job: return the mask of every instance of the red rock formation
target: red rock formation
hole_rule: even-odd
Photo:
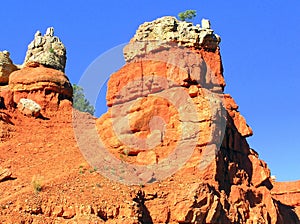
[[[202,37],[203,41],[181,38],[181,32],[176,31],[180,38],[180,46],[171,38],[172,43],[165,42],[161,44],[150,42],[135,45],[135,38],[125,50],[130,56],[126,65],[111,76],[108,83],[107,102],[109,107],[108,112],[98,119],[87,114],[72,110],[71,102],[72,90],[66,76],[61,72],[34,63],[10,75],[9,86],[0,87],[0,170],[4,170],[0,186],[0,223],[220,223],[299,223],[299,200],[298,195],[300,187],[298,183],[277,183],[272,181],[266,163],[259,159],[258,153],[249,147],[246,137],[252,135],[252,131],[238,110],[238,106],[229,94],[223,92],[225,85],[219,47],[216,48],[219,40],[209,28]],[[15,107],[18,100],[23,97],[30,98],[40,104],[49,119],[43,119],[23,116]],[[173,23],[164,25],[170,38],[175,30],[174,19],[167,18]],[[181,24],[181,28],[187,31],[191,25]],[[193,27],[196,36],[202,29]],[[37,186],[31,183],[40,184],[41,192],[36,191]],[[155,29],[159,31],[162,27],[158,24]],[[149,46],[146,50],[139,46]],[[147,30],[151,24],[146,25]]]
[[[33,100],[41,106],[44,112],[49,111],[54,111],[58,110],[59,105],[61,101],[66,99],[71,101],[72,97],[72,88],[68,79],[66,75],[62,72],[51,68],[47,68],[34,62],[30,62],[25,67],[20,70],[14,72],[10,75],[9,84],[9,90],[12,94],[13,98],[11,99],[13,103],[18,104],[21,98],[27,98]],[[12,103],[7,102],[6,105],[11,105]],[[10,101],[7,98],[6,101]]]
[[[238,106],[229,94],[223,94],[225,84],[220,53],[218,48],[214,50],[180,47],[175,44],[146,42],[137,43],[133,40],[125,49],[125,53],[130,55],[130,59],[125,66],[111,76],[108,82],[107,101],[109,108],[108,112],[97,120],[97,124],[99,135],[110,153],[130,164],[156,164],[158,168],[162,162],[186,140],[191,142],[183,146],[184,153],[176,152],[178,157],[188,154],[188,149],[192,148],[191,154],[184,163],[179,164],[180,168],[170,179],[175,182],[171,190],[153,187],[153,192],[167,192],[167,195],[147,199],[147,190],[142,192],[139,200],[147,210],[149,217],[143,216],[145,222],[150,220],[156,223],[172,222],[177,223],[298,223],[299,219],[292,209],[274,199],[270,190],[273,186],[270,177],[270,172],[265,162],[259,159],[257,153],[249,147],[245,137],[252,136],[252,131],[243,117],[238,111]],[[160,172],[147,175],[137,174],[137,178],[142,182],[150,182],[154,180],[160,180],[165,183]],[[182,104],[188,104],[188,97],[193,108],[186,109]],[[193,122],[196,126],[187,126]]]

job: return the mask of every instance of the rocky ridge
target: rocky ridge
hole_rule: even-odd
[[[297,198],[299,183],[282,184],[274,182],[266,164],[248,144],[246,138],[254,133],[238,110],[238,106],[230,95],[223,92],[225,84],[218,40],[213,33],[208,33],[208,37],[214,44],[204,45],[199,42],[178,41],[178,34],[181,40],[190,39],[189,33],[199,35],[193,28],[179,35],[177,30],[169,27],[192,27],[187,23],[182,23],[171,17],[163,17],[140,27],[131,42],[124,50],[124,54],[127,59],[127,64],[109,78],[107,97],[108,112],[98,119],[87,114],[72,110],[72,89],[66,75],[60,71],[40,62],[29,62],[20,70],[14,72],[9,75],[9,84],[0,87],[0,193],[0,222],[5,223],[266,223],[299,223],[299,202]],[[37,117],[25,116],[15,107],[23,99],[32,99],[41,106],[41,116]],[[140,47],[141,39],[148,46],[152,45],[150,52]],[[103,142],[105,150],[99,151],[99,137]],[[210,29],[208,21],[203,21],[202,28]],[[121,166],[111,167],[115,157]],[[121,164],[128,164],[139,172],[134,172]],[[141,38],[146,28],[148,33]],[[107,165],[104,159],[110,159]],[[51,36],[51,29],[47,33]]]

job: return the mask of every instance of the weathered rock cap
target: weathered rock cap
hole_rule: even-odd
[[[9,77],[12,72],[18,69],[16,65],[15,66],[10,58],[10,54],[7,50],[0,52],[0,83],[1,85],[5,85],[8,84],[9,80]]]
[[[151,22],[145,22],[144,24],[140,25],[134,36],[131,40],[129,44],[124,48],[124,55],[126,62],[131,61],[134,57],[149,53],[150,52],[156,51],[164,47],[164,43],[175,43],[180,46],[198,49],[202,48],[211,51],[215,51],[218,47],[221,40],[219,36],[211,29],[210,25],[210,21],[206,19],[202,19],[202,28],[200,24],[194,25],[191,23],[177,20],[175,17],[170,16],[166,16],[157,19]]]
[[[55,92],[64,96],[64,98],[72,98],[73,92],[72,87],[67,76],[63,72],[50,68],[45,67],[35,62],[27,63],[23,69],[13,72],[10,77],[9,84],[10,89],[14,92],[23,92],[44,91],[46,95],[49,92]]]
[[[64,45],[57,36],[54,36],[54,28],[50,26],[47,30],[45,35],[43,37],[40,31],[37,31],[32,42],[28,46],[28,48],[24,62],[25,65],[28,62],[37,62],[42,65],[59,70],[63,72],[65,71],[66,59],[66,49]]]

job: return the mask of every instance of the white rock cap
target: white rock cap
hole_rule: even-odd
[[[205,29],[210,29],[211,25],[210,24],[210,20],[206,19],[202,19],[201,24],[202,24],[202,28]]]
[[[48,27],[46,31],[46,34],[44,35],[49,36],[53,37],[54,35],[54,28],[52,27]]]

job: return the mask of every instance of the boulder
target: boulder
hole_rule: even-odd
[[[32,100],[23,98],[21,98],[17,106],[17,107],[21,113],[22,113],[26,116],[30,116],[37,117],[40,115],[41,107],[41,106]]]
[[[5,169],[0,167],[0,182],[5,180],[11,177],[12,173],[10,170],[5,168]]]

